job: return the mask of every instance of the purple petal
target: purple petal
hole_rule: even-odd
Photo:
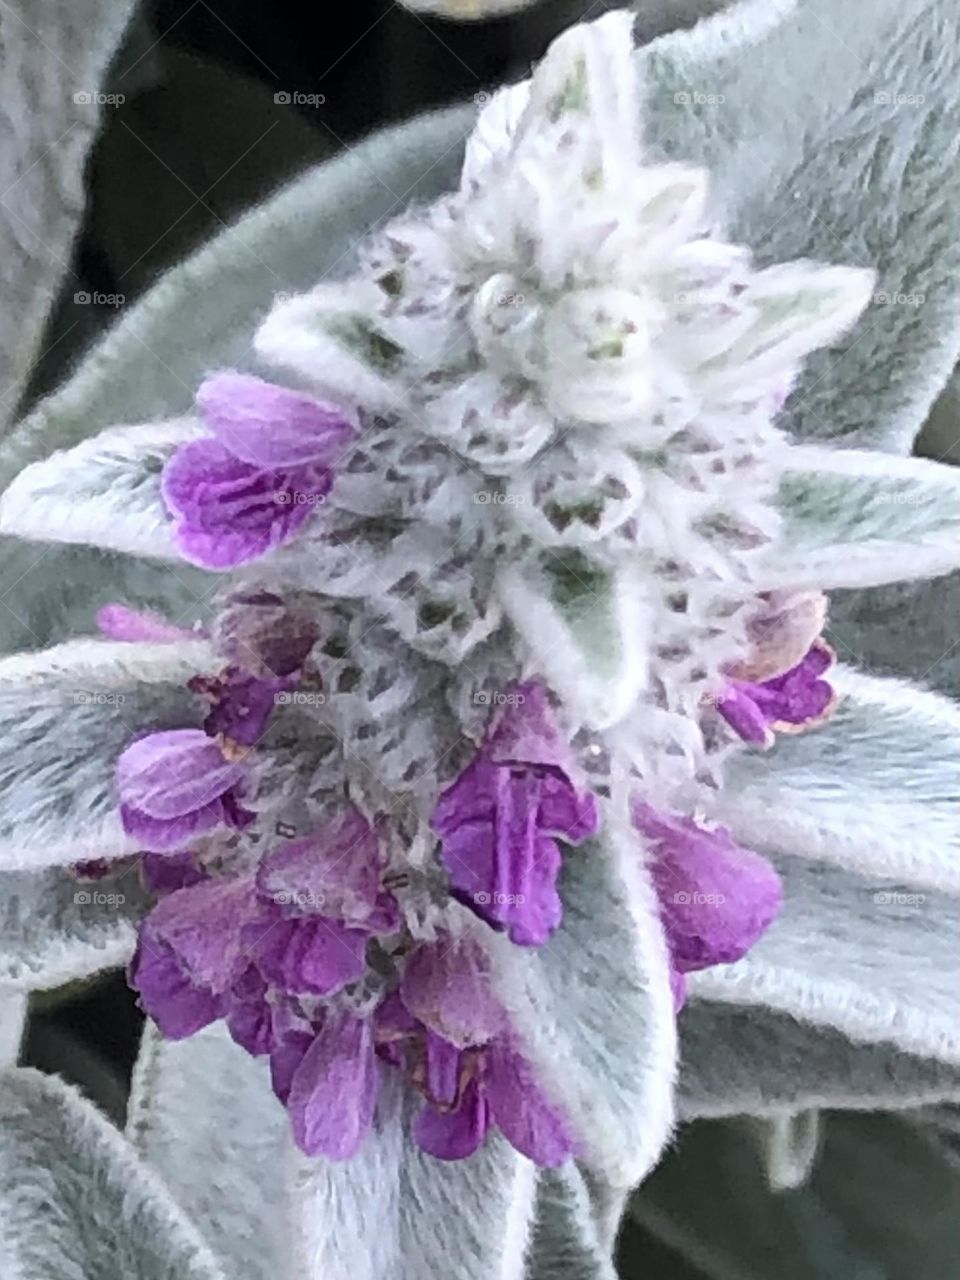
[[[227,761],[220,750],[200,729],[182,729],[154,733],[139,739],[126,748],[119,759],[117,769],[118,786],[124,803],[151,817],[168,820],[189,814],[210,804],[243,781],[244,772],[238,764]]]
[[[378,1056],[396,1068],[402,1069],[406,1066],[407,1046],[414,1037],[419,1037],[421,1032],[420,1023],[409,1013],[397,990],[384,997],[376,1010],[374,1016],[375,1037]]]
[[[537,825],[541,780],[531,773],[514,773],[477,757],[451,788],[441,796],[434,815],[434,826],[443,839],[442,858],[457,897],[489,923],[507,930],[512,941],[520,945],[542,945],[562,920],[562,904],[555,886],[562,858],[555,840],[538,834]]]
[[[145,921],[142,937],[145,945],[154,942],[168,948],[191,981],[207,988],[216,994],[223,994],[235,983],[249,961],[244,948],[244,930],[259,909],[252,877],[233,879],[208,879],[162,898]]]
[[[564,778],[553,775],[548,775],[541,780],[538,814],[538,828],[544,834],[556,835],[571,845],[576,845],[596,834],[600,825],[600,816],[596,797],[589,791],[580,793]]]
[[[772,746],[775,736],[769,725],[767,715],[752,696],[752,686],[745,686],[735,681],[731,681],[717,702],[717,710],[743,741],[766,747]]]
[[[775,728],[807,725],[822,720],[833,706],[835,695],[831,685],[820,677],[834,666],[835,656],[830,648],[822,642],[817,642],[800,663],[784,674],[751,689],[751,694]]]
[[[242,784],[246,775],[240,765],[226,761],[219,747],[201,730],[185,729],[150,734],[134,742],[123,752],[117,763],[117,783],[121,801],[120,812],[125,830],[147,851],[162,852],[182,849],[196,837],[221,825],[238,826],[251,816],[237,806],[231,792]]]
[[[184,559],[208,569],[228,569],[254,560],[291,539],[324,499],[332,484],[331,472],[318,466],[282,471],[263,470],[234,457],[217,440],[199,440],[182,445],[165,466],[161,481],[162,496],[169,512],[177,519],[176,542]]]
[[[314,1042],[315,1034],[311,1031],[291,1031],[276,1044],[270,1055],[271,1086],[275,1095],[283,1105],[287,1104],[295,1076],[307,1052]]]
[[[315,619],[287,605],[282,598],[270,592],[254,591],[232,593],[217,619],[214,638],[218,648],[228,663],[261,679],[285,678],[299,671],[319,637],[319,629]]]
[[[140,939],[128,973],[129,985],[139,993],[139,1005],[156,1024],[167,1039],[177,1040],[187,1038],[221,1017],[224,1010],[223,997],[191,982],[169,947],[151,937],[148,925],[145,921],[141,928]]]
[[[400,991],[404,1005],[419,1021],[458,1048],[485,1044],[504,1028],[504,1014],[491,989],[489,956],[479,943],[468,937],[455,940],[442,934],[435,943],[419,945],[406,961]]]
[[[573,752],[557,724],[544,687],[536,682],[526,682],[512,687],[507,697],[513,699],[498,714],[487,737],[485,750],[492,762],[505,765],[538,765],[558,770],[571,777],[576,771]]]
[[[558,1109],[549,1102],[537,1083],[531,1065],[505,1041],[498,1041],[486,1051],[487,1069],[484,1088],[492,1117],[503,1134],[516,1150],[543,1167],[554,1167],[564,1162],[576,1149],[566,1122]]]
[[[464,1063],[464,1055],[457,1047],[428,1030],[423,1039],[423,1059],[421,1068],[416,1074],[415,1079],[432,1103],[439,1106],[450,1106],[455,1102],[461,1092],[461,1080]]]
[[[820,677],[832,668],[835,662],[835,654],[824,642],[817,640],[799,664],[782,674],[762,683],[751,683],[738,680],[731,681],[719,706],[720,711],[739,735],[748,741],[757,741],[761,723],[769,741],[773,730],[789,732],[813,726],[826,718],[834,706],[836,695],[831,685]]]
[[[329,995],[358,980],[366,972],[366,951],[368,935],[362,931],[350,929],[339,922],[322,918],[298,919],[266,916],[246,929],[245,941],[265,978],[287,994]]]
[[[782,904],[782,887],[778,876],[766,858],[737,845],[725,828],[705,829],[689,818],[661,814],[637,800],[633,805],[634,825],[653,845],[655,859],[651,868],[674,965],[681,973],[738,960],[752,947],[777,916]]]
[[[530,681],[514,687],[513,701],[498,715],[481,750],[451,786],[440,795],[432,817],[432,826],[442,840],[442,861],[450,874],[453,894],[495,927],[506,928],[512,941],[521,945],[542,945],[562,920],[562,904],[555,886],[562,858],[554,836],[576,845],[597,831],[600,817],[595,799],[588,791],[579,792],[571,777],[576,771],[573,753],[557,726],[543,685]]]
[[[220,735],[242,746],[253,747],[261,740],[277,703],[277,695],[288,690],[296,683],[291,679],[262,679],[248,675],[235,668],[229,670],[224,676],[212,680],[203,676],[190,682],[190,689],[213,700],[213,707],[203,724],[204,731],[213,738]]]
[[[381,889],[381,879],[385,863],[376,828],[354,806],[350,806],[306,837],[283,846],[263,859],[258,876],[258,886],[264,897],[280,905],[288,916],[320,914],[380,933],[392,932],[399,926],[399,918],[395,901]]]
[[[412,1131],[413,1140],[420,1149],[441,1160],[457,1160],[467,1158],[480,1147],[490,1126],[490,1115],[487,1101],[476,1081],[471,1081],[464,1091],[459,1105],[454,1111],[442,1111],[426,1103],[415,1119]]]
[[[145,853],[140,856],[139,864],[142,883],[148,892],[158,895],[168,894],[198,883],[208,878],[205,870],[198,865],[196,855],[192,852],[163,854]]]
[[[270,383],[253,376],[232,372],[222,372],[208,377],[199,388],[197,402],[201,415],[222,444],[236,457],[261,469],[295,469],[314,463],[328,467],[335,464],[357,432],[342,409],[320,403],[308,395]]]
[[[296,1071],[292,1083],[287,1104],[297,1145],[306,1155],[323,1155],[335,1160],[350,1158],[357,1152],[372,1123],[378,1086],[378,1071],[371,1020],[344,1012],[329,1015]]]
[[[728,673],[736,679],[752,683],[767,681],[796,667],[820,637],[826,620],[827,600],[822,592],[799,592],[777,591],[764,598],[762,610],[747,624],[751,649],[748,658]]]
[[[227,1027],[232,1039],[254,1057],[270,1053],[274,1046],[272,1011],[266,997],[267,985],[255,965],[250,964],[234,983],[227,997]]]
[[[161,616],[152,612],[134,610],[120,603],[111,603],[101,607],[96,616],[96,627],[106,636],[114,640],[129,642],[147,642],[170,643],[186,639],[196,639],[200,633],[173,625]]]

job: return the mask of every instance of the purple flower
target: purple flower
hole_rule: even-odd
[[[384,1060],[407,1071],[414,1084],[426,1100],[414,1123],[413,1138],[424,1151],[446,1160],[466,1158],[478,1148],[491,1128],[497,1127],[518,1151],[545,1167],[559,1164],[573,1153],[575,1145],[563,1117],[539,1087],[531,1067],[517,1045],[505,1013],[491,991],[485,953],[475,940],[441,935],[434,944],[423,944],[407,959],[401,987],[381,1004],[375,1017],[377,1052]]]
[[[280,694],[294,688],[297,682],[295,677],[263,679],[248,674],[236,668],[229,668],[217,677],[195,676],[189,683],[189,688],[210,702],[212,708],[203,723],[203,729],[209,736],[220,739],[228,755],[233,747],[252,748],[262,739]]]
[[[309,918],[287,919],[275,908],[263,908],[258,918],[246,928],[245,937],[250,953],[263,977],[278,990],[293,995],[329,996],[362,977],[366,970],[366,951],[369,932],[350,928],[339,921],[318,916]]]
[[[782,889],[779,878],[767,859],[736,844],[725,828],[706,829],[690,818],[660,813],[640,801],[634,801],[632,808],[633,823],[652,845],[654,857],[651,868],[671,957],[676,976],[673,981],[675,1003],[683,1003],[684,985],[679,974],[739,960],[757,941],[781,911]]]
[[[440,796],[431,822],[442,843],[442,860],[449,873],[454,895],[494,927],[506,929],[512,941],[522,945],[544,944],[562,919],[562,905],[556,886],[561,860],[558,838],[575,846],[598,830],[599,816],[594,795],[575,786],[576,767],[571,750],[555,722],[543,686],[533,682],[515,686],[510,702],[489,729],[482,747],[458,779]]]
[[[132,609],[120,603],[111,603],[101,607],[96,616],[96,624],[99,630],[110,639],[127,642],[172,643],[186,639],[195,640],[201,633],[176,626],[159,615],[149,611]]]
[[[718,711],[744,741],[768,747],[775,741],[775,732],[797,733],[823,722],[830,714],[836,702],[836,694],[829,682],[821,678],[835,663],[835,653],[821,640],[817,640],[797,665],[784,673],[759,683],[731,679],[717,705]]]
[[[456,939],[441,933],[435,943],[420,945],[407,959],[399,994],[407,1011],[420,1022],[428,1026],[452,1045],[461,1049],[491,1041],[505,1026],[504,1012],[492,993],[489,958],[477,941],[468,937]]]
[[[252,1056],[260,1056],[270,1053],[276,1045],[271,1005],[268,1000],[268,984],[255,964],[249,963],[233,983],[228,994],[227,1027],[232,1038]]]
[[[208,880],[176,891],[161,900],[141,924],[138,944],[129,973],[130,985],[139,992],[141,1006],[168,1038],[181,1040],[228,1013],[230,991],[248,966],[243,937],[245,924],[258,913],[258,904],[252,878],[239,879]]]
[[[217,648],[229,665],[264,680],[293,676],[300,672],[320,634],[316,620],[286,603],[280,596],[265,590],[234,592],[228,599],[215,624],[214,639]]]
[[[284,915],[318,914],[376,934],[391,933],[399,927],[400,920],[395,898],[381,886],[386,864],[376,829],[355,806],[346,806],[343,811],[304,838],[290,843],[269,854],[261,863],[257,879],[261,895],[267,900],[280,905]]]
[[[255,816],[239,804],[246,776],[240,764],[226,760],[219,747],[199,729],[180,729],[150,734],[130,744],[120,756],[117,766],[117,783],[121,800],[120,811],[124,828],[144,849],[153,852],[182,851],[198,836],[222,826],[244,828]]]
[[[164,502],[176,522],[176,542],[184,558],[205,568],[224,569],[246,563],[289,541],[329,491],[333,482],[332,468],[355,432],[343,411],[320,403],[309,396],[245,375],[226,371],[207,378],[196,396],[201,415],[214,433],[212,439],[192,441],[180,447],[165,466],[161,485]]]
[[[379,1081],[372,1020],[345,1010],[336,1010],[325,1015],[318,1031],[304,1051],[299,1053],[306,1037],[289,1038],[285,1047],[286,1061],[277,1064],[290,1079],[274,1079],[287,1095],[286,1102],[297,1146],[307,1155],[323,1155],[334,1160],[348,1159],[357,1152],[373,1121]]]
[[[195,855],[191,850],[180,853],[170,853],[166,854],[146,853],[141,854],[138,862],[142,884],[149,892],[158,895],[165,895],[201,882],[208,878],[207,873],[199,864]]]

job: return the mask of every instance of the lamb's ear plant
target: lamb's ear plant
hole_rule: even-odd
[[[558,38],[529,79],[494,94],[475,121],[450,112],[374,141],[295,184],[158,284],[73,377],[14,433],[4,452],[0,519],[34,639],[0,661],[0,858],[10,905],[5,981],[26,990],[130,958],[129,977],[150,1020],[130,1102],[128,1167],[156,1169],[229,1275],[475,1280],[605,1275],[625,1194],[657,1165],[678,1119],[751,1113],[775,1185],[800,1182],[814,1158],[820,1106],[914,1107],[960,1096],[955,894],[960,714],[939,695],[840,664],[827,638],[827,592],[946,575],[960,563],[960,479],[938,463],[799,439],[789,425],[823,441],[824,380],[846,443],[902,445],[946,356],[944,339],[910,386],[878,394],[878,423],[842,404],[844,350],[871,343],[879,282],[868,262],[757,257],[724,228],[744,163],[720,164],[722,202],[701,166],[721,144],[698,113],[712,75],[746,90],[755,68],[730,71],[731,36],[756,21],[744,68],[812,37],[785,2],[779,29],[752,4],[636,56],[627,14],[613,13]],[[422,184],[409,208],[374,190],[387,163]],[[53,1109],[70,1154],[87,1128],[65,1103]],[[113,1182],[78,1158],[62,1193]],[[664,98],[690,116],[664,149]],[[170,1275],[190,1243],[180,1219],[170,1230]],[[38,1085],[14,1072],[11,1107]],[[760,229],[749,200],[732,222]],[[447,173],[468,130],[460,175]],[[150,1204],[151,1233],[170,1207]],[[27,571],[43,555],[58,575]]]

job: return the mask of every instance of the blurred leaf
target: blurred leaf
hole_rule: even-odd
[[[42,342],[44,325],[63,276],[73,274],[69,262],[84,208],[84,167],[103,112],[115,109],[102,101],[101,84],[107,63],[130,15],[131,0],[75,0],[69,5],[45,5],[42,0],[8,0],[0,11],[0,75],[4,88],[0,111],[0,193],[0,276],[4,303],[0,326],[0,427],[13,415]]]
[[[21,1280],[187,1280],[225,1280],[194,1227],[176,1207],[162,1184],[137,1156],[128,1142],[75,1090],[34,1070],[14,1069],[0,1074],[0,1250],[4,1276]]]
[[[943,1280],[956,1271],[957,1223],[960,1212],[960,1172],[948,1163],[934,1141],[908,1122],[880,1115],[855,1116],[826,1113],[823,1148],[807,1185],[794,1191],[771,1192],[755,1145],[737,1122],[701,1122],[682,1131],[678,1145],[634,1198],[631,1213],[648,1229],[692,1259],[714,1280],[872,1280]]]

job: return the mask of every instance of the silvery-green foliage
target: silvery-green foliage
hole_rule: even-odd
[[[377,1144],[370,1144],[357,1167],[305,1161],[290,1152],[283,1112],[264,1085],[264,1068],[232,1043],[222,1027],[212,1027],[183,1043],[166,1042],[148,1028],[136,1072],[127,1133],[144,1160],[162,1175],[178,1203],[198,1216],[198,1225],[227,1274],[262,1280],[289,1273],[295,1255],[304,1265],[303,1275],[358,1277],[410,1274],[412,1280],[431,1273],[482,1277],[520,1277],[531,1280],[608,1280],[613,1239],[582,1176],[573,1165],[558,1172],[540,1171],[499,1144],[488,1154],[450,1167],[414,1153],[400,1139],[391,1107],[404,1105],[402,1096],[391,1097]],[[219,1086],[229,1077],[230,1092]]]
[[[939,170],[955,83],[956,18],[948,6],[926,3],[910,15],[884,0],[866,25],[854,3],[775,4],[745,3],[691,33],[660,41],[639,56],[655,135],[681,160],[710,163],[736,230],[775,259],[814,256],[880,266],[879,288],[928,293],[928,304],[876,302],[841,354],[833,350],[815,367],[787,407],[803,434],[904,448],[955,351],[955,238],[934,230],[955,215],[955,180]],[[792,743],[733,777],[729,815],[781,857],[791,907],[756,959],[694,985],[680,1097],[682,1114],[785,1110],[868,1099],[882,1106],[956,1096],[955,963],[943,940],[955,930],[955,873],[941,851],[954,795],[923,734],[929,727],[952,750],[945,704],[901,690],[854,686],[844,723]],[[0,458],[6,481],[23,466],[115,423],[187,413],[191,390],[207,368],[248,360],[249,337],[274,294],[347,270],[356,234],[392,209],[391,189],[431,196],[449,187],[467,119],[457,110],[381,136],[304,178],[168,276],[119,325],[66,387],[39,407]],[[257,1171],[285,1153],[283,1123],[256,1065],[211,1032],[186,1045],[146,1045],[131,1133],[230,1269],[271,1277],[294,1239],[307,1242],[305,1258],[324,1257],[335,1280],[368,1264],[369,1228],[354,1253],[333,1255],[318,1212],[358,1199],[348,1178],[316,1179],[289,1198],[283,1178],[267,1187]],[[849,453],[829,458],[846,477],[818,507],[816,488],[789,487],[781,508],[798,533],[795,569],[843,586],[885,580],[890,516],[911,572],[944,572],[956,515],[929,495],[953,496],[949,477]],[[663,962],[648,943],[645,972],[624,984],[638,1023],[616,1027],[617,1063],[605,1062],[611,1040],[593,1036],[592,1014],[616,1023],[626,1005],[589,1002],[589,988],[609,959],[600,942],[582,935],[592,907],[573,911],[567,929],[598,965],[566,990],[581,962],[576,948],[545,954],[525,984],[541,1017],[529,1032],[545,1063],[558,1046],[576,1045],[573,1066],[610,1074],[629,1115],[622,1148],[607,1146],[610,1178],[640,1176],[670,1112],[646,1059],[632,1082],[624,1071],[648,1030],[643,988]],[[30,600],[30,645],[60,638],[90,612],[89,592],[171,606],[178,621],[203,610],[205,591],[190,576],[79,548],[48,553],[4,543],[3,576]],[[20,889],[6,971],[38,987],[93,968],[98,949],[115,964],[132,943],[124,913],[104,919],[71,909],[66,879],[47,892]],[[511,1229],[533,1241],[530,1261],[560,1254],[569,1268],[596,1254],[581,1189],[563,1174],[518,1196]],[[16,865],[47,865],[50,838],[71,841],[78,828],[45,784],[61,766],[60,743],[50,724],[18,741],[16,770],[32,779],[24,842],[11,840]],[[385,335],[367,324],[369,295],[358,300],[338,286],[333,337],[348,335],[367,360],[361,367],[340,349],[342,386],[364,369],[366,394],[390,396],[382,367],[404,326]],[[457,1236],[423,1234],[407,1251],[412,1210],[392,1200],[382,1246],[432,1265],[431,1249],[469,1249],[487,1218],[471,1219]],[[66,474],[62,454],[18,481],[24,533],[51,536],[42,496]],[[571,643],[599,644],[627,690],[637,674],[616,667],[618,622],[588,635],[575,600],[567,613]],[[136,549],[155,554],[156,492],[135,473],[120,480],[146,502]],[[860,181],[881,129],[904,164],[886,166],[874,184]],[[521,456],[541,438],[544,422],[521,404],[511,437]],[[65,673],[22,666],[32,689],[61,697]],[[544,1203],[564,1209],[557,1245],[536,1224]],[[785,347],[816,320],[816,310],[799,310],[779,333]],[[117,477],[107,469],[82,476],[82,493],[111,492]],[[66,566],[87,595],[62,607],[56,598]],[[659,1008],[649,1050],[669,1085]],[[495,477],[502,440],[471,443]],[[799,91],[828,49],[822,96]],[[101,820],[102,782],[73,795]],[[926,103],[875,103],[876,93],[920,94],[930,87]],[[615,523],[634,493],[629,482],[602,516]],[[628,950],[631,930],[619,918],[604,944]],[[485,1245],[512,1279],[502,1237],[493,1232]],[[569,996],[581,1039],[552,1012]],[[651,1133],[638,1140],[639,1102],[652,1100]],[[36,710],[13,698],[10,719],[36,725]],[[930,63],[920,61],[934,23],[945,36]],[[574,1103],[581,1088],[576,1071],[553,1086]],[[66,722],[66,742],[80,743],[91,727],[81,719]],[[614,409],[619,389],[613,380],[591,386]],[[94,750],[87,767],[103,771],[113,739]],[[909,188],[900,226],[875,211],[894,207]],[[781,805],[788,817],[783,834],[762,822]],[[606,1147],[613,1120],[600,1109],[597,1132]],[[743,358],[763,361],[746,326]],[[719,1081],[704,1061],[739,1065]],[[494,1192],[508,1199],[519,1186],[508,1177]],[[460,386],[433,424],[440,431]],[[445,1190],[436,1177],[423,1180],[433,1196]],[[691,183],[677,216],[698,198]],[[394,1180],[409,1155],[395,1149]],[[711,1200],[721,1173],[697,1200]],[[413,1177],[402,1185],[419,1207]],[[493,326],[490,350],[505,341]]]
[[[8,1069],[0,1074],[0,1270],[11,1280],[184,1280],[225,1280],[225,1275],[186,1214],[175,1205],[165,1185],[93,1106],[60,1081],[26,1069]]]
[[[23,1031],[26,1023],[27,1011],[27,997],[25,993],[0,986],[0,1066],[6,1067],[16,1062],[20,1050]]]
[[[960,167],[956,162],[956,129],[960,103],[960,14],[951,0],[921,0],[906,7],[898,0],[875,0],[866,23],[858,0],[743,0],[680,36],[668,36],[649,45],[643,59],[658,90],[651,101],[651,129],[666,154],[709,166],[737,237],[762,249],[771,263],[800,255],[872,266],[878,272],[874,301],[850,342],[813,357],[786,409],[790,428],[807,439],[865,444],[905,454],[960,355],[956,292],[960,286]]]
[[[0,156],[0,274],[5,302],[0,330],[0,425],[4,426],[13,416],[33,364],[41,354],[43,328],[63,278],[72,276],[69,263],[84,207],[84,167],[104,110],[116,110],[116,100],[103,97],[101,83],[110,57],[123,32],[133,6],[129,0],[81,0],[66,6],[50,6],[34,0],[9,0],[0,16],[0,77],[5,85],[0,117],[3,146]],[[79,297],[78,306],[89,305],[89,297]]]

